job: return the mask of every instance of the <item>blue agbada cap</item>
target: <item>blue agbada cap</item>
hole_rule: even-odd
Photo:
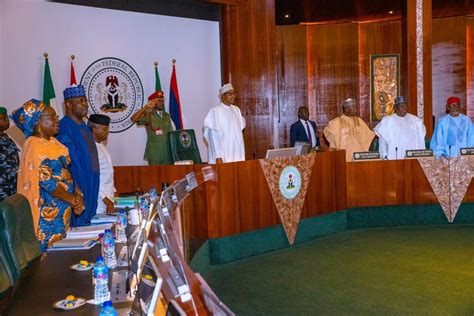
[[[23,132],[26,138],[27,138],[33,134],[34,128],[40,117],[45,108],[45,106],[43,102],[35,99],[31,99],[31,100],[23,104],[20,108],[13,112],[13,113],[10,117],[15,123],[18,128]]]
[[[83,85],[76,85],[78,86],[73,86],[66,88],[63,92],[64,98],[65,100],[78,97],[85,97],[86,95],[85,90]]]

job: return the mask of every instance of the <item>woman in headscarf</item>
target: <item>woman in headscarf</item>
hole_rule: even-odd
[[[18,176],[17,192],[27,197],[30,203],[35,227],[35,231],[43,252],[56,241],[64,238],[69,225],[72,210],[79,216],[85,207],[80,189],[75,186],[68,168],[70,161],[68,149],[54,137],[59,131],[58,118],[54,109],[50,106],[46,106],[40,101],[32,99],[26,103],[12,114],[11,118],[24,134],[26,138],[23,148]]]

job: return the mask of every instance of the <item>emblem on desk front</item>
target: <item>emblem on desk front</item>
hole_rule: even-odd
[[[279,188],[282,195],[287,199],[292,199],[296,197],[300,191],[301,187],[301,175],[299,171],[296,167],[292,166],[287,166],[282,170],[279,180]]]

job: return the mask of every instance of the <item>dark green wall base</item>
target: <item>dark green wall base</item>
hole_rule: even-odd
[[[306,242],[317,238],[340,233],[347,230],[383,227],[436,225],[451,225],[447,220],[440,205],[435,204],[427,205],[411,205],[355,208],[336,212],[327,215],[304,219],[300,222],[295,240],[295,244]],[[206,266],[225,263],[288,247],[289,246],[282,224],[264,229],[221,238],[209,239],[199,250],[192,259],[191,264],[194,271],[204,272]],[[463,203],[460,208],[453,224],[474,224],[474,203]]]

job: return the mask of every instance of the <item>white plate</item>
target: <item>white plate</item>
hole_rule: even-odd
[[[72,301],[69,301],[65,299],[58,301],[52,305],[56,308],[66,310],[70,310],[75,309],[86,304],[86,300],[82,298],[76,298]],[[68,302],[70,302],[72,303],[69,307]]]
[[[94,264],[89,262],[87,266],[82,265],[79,263],[76,264],[74,264],[71,266],[69,267],[73,270],[80,271],[87,271],[93,268],[94,266]]]

